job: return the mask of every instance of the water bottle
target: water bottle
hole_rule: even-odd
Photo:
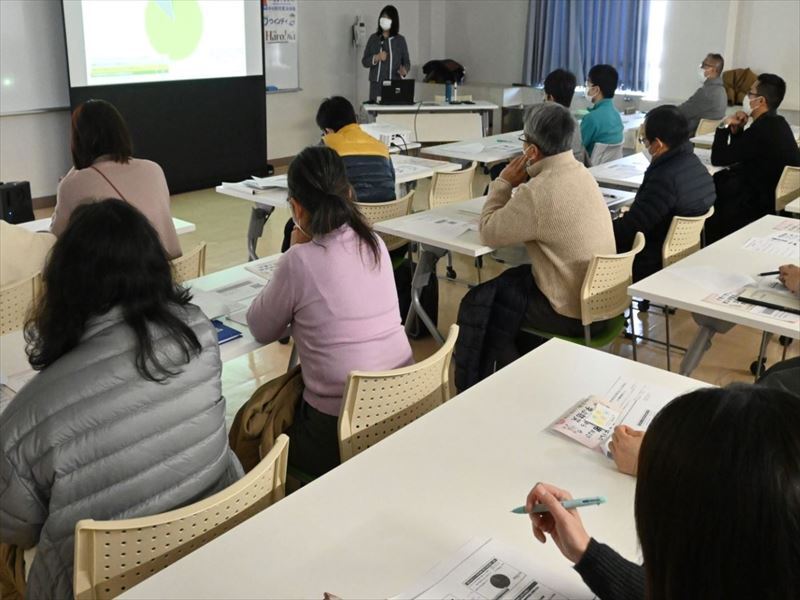
[[[458,86],[457,82],[454,82],[453,86],[452,97],[452,102],[457,102],[458,98]]]

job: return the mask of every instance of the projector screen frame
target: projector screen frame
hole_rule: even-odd
[[[115,105],[127,122],[133,142],[134,156],[155,161],[164,170],[171,194],[216,186],[222,181],[235,181],[254,176],[266,176],[270,170],[267,161],[266,89],[263,34],[260,51],[261,74],[224,78],[210,78],[73,87],[67,62],[70,107],[72,111],[88,99],[103,99]],[[64,4],[62,0],[61,5],[65,52],[69,58]]]

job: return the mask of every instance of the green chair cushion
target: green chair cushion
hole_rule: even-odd
[[[599,348],[607,345],[610,343],[625,330],[626,322],[624,315],[620,315],[608,321],[606,328],[599,334],[592,336],[588,347]],[[529,333],[544,338],[555,338],[583,345],[585,345],[584,336],[574,337],[559,335],[536,329],[523,327],[522,332]]]

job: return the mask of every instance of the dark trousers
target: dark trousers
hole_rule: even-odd
[[[340,464],[338,437],[338,417],[322,413],[302,400],[296,410],[293,423],[286,432],[290,439],[288,460],[289,466],[295,468],[312,477],[317,477],[331,470]]]
[[[735,171],[729,170],[723,170],[714,175],[716,194],[716,200],[714,206],[715,213],[705,222],[705,234],[706,244],[714,243],[771,212],[760,206],[757,200],[757,194],[744,183]]]
[[[584,328],[580,319],[571,318],[557,313],[552,307],[548,299],[540,289],[534,279],[525,316],[523,320],[523,327],[530,328],[557,335],[582,338],[584,334]],[[527,352],[547,340],[526,334],[522,334],[518,340],[521,353]],[[608,321],[601,321],[590,324],[590,332],[593,336],[602,332],[607,325]]]

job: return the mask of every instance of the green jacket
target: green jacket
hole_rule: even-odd
[[[618,144],[623,142],[623,126],[620,114],[613,103],[611,98],[602,100],[590,107],[588,112],[581,121],[581,136],[582,142],[590,157],[596,143],[611,144]]]

